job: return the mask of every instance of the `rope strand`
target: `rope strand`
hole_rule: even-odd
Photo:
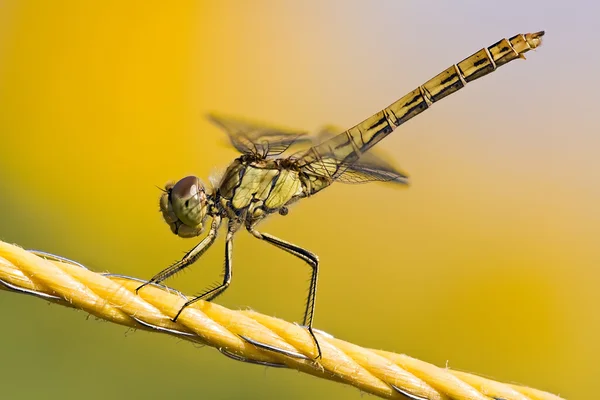
[[[200,301],[184,310],[176,323],[171,320],[187,299],[178,291],[150,285],[136,296],[135,290],[142,281],[126,276],[96,273],[67,260],[43,258],[21,248],[0,241],[0,289],[33,295],[58,304],[83,310],[97,317],[129,327],[173,335],[183,339],[212,346],[231,358],[252,363],[292,368],[319,377],[355,386],[361,390],[387,399],[448,400],[560,400],[558,396],[530,388],[502,383],[467,373],[443,368],[400,354],[364,348],[315,330],[322,352],[322,358],[316,361],[314,343],[308,331],[301,326],[248,310],[233,311],[214,303]]]

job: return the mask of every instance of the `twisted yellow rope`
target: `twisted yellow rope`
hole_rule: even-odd
[[[135,289],[141,283],[133,278],[96,273],[71,263],[42,258],[16,246],[0,242],[0,289],[33,294],[59,304],[83,310],[97,317],[130,327],[166,333],[188,340],[213,346],[231,357],[246,361],[285,366],[324,378],[352,385],[364,391],[384,398],[442,400],[456,399],[465,400],[559,400],[558,396],[529,388],[497,382],[474,375],[439,367],[404,355],[365,348],[316,332],[322,351],[322,360],[314,361],[315,352],[314,343],[306,329],[288,322],[251,311],[233,311],[213,303],[201,301],[186,309],[175,323],[168,317],[175,315],[185,301],[182,295],[157,287],[147,287],[136,296]]]

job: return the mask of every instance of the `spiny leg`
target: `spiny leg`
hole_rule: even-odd
[[[219,226],[221,222],[220,217],[215,217],[212,222],[210,230],[206,237],[197,245],[186,254],[181,260],[161,271],[150,279],[149,281],[136,288],[136,293],[138,293],[141,289],[150,284],[158,284],[184,269],[192,264],[200,258],[204,253],[214,242],[217,236]]]
[[[271,235],[265,233],[261,233],[253,229],[248,229],[254,236],[271,244],[305,261],[312,269],[308,298],[304,315],[303,325],[306,326],[309,332],[312,337],[317,349],[317,360],[322,355],[320,346],[313,331],[312,326],[314,314],[317,287],[319,260],[315,254],[307,250],[288,242]]]
[[[220,295],[229,287],[232,276],[232,254],[233,236],[233,232],[229,231],[227,234],[225,246],[225,256],[224,275],[223,282],[218,286],[186,302],[180,309],[172,320],[175,322],[186,307],[200,300],[211,301]]]

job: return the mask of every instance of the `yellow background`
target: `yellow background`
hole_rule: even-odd
[[[591,2],[521,1],[485,2],[471,1],[281,1],[157,2],[2,1],[0,10],[0,239],[29,248],[36,248],[78,260],[93,269],[149,278],[197,243],[173,236],[157,211],[158,186],[191,173],[206,179],[215,168],[224,168],[237,154],[225,145],[224,135],[202,118],[211,109],[311,131],[328,122],[345,128],[376,112],[448,66],[506,36],[546,29],[545,45],[525,62],[516,61],[445,100],[378,145],[411,174],[412,187],[400,191],[386,185],[337,185],[291,208],[289,216],[269,219],[260,228],[318,253],[322,262],[315,326],[337,336],[366,346],[401,352],[430,362],[551,391],[572,399],[592,398],[597,386],[599,345],[600,215],[598,94],[600,90],[597,17],[600,8]],[[233,362],[211,348],[200,348],[160,335],[130,331],[33,298],[0,291],[0,382],[3,398],[226,398],[361,399],[360,391],[286,370],[269,369]],[[241,232],[235,239],[233,285],[218,302],[232,308],[248,307],[290,320],[301,320],[309,269],[299,261]],[[220,275],[224,244],[221,240],[189,271],[168,282],[186,293],[198,293]]]

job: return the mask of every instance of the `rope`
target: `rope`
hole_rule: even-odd
[[[59,257],[41,257],[18,247],[0,241],[0,289],[33,295],[61,305],[81,309],[97,317],[129,327],[173,335],[186,340],[215,347],[224,354],[237,360],[266,365],[292,368],[319,377],[355,386],[365,392],[390,399],[443,400],[557,400],[561,397],[534,389],[498,382],[467,373],[438,367],[405,355],[365,348],[334,338],[323,332],[315,331],[322,351],[322,359],[314,360],[316,353],[313,340],[305,328],[279,319],[248,310],[233,311],[213,303],[201,301],[184,310],[175,324],[170,319],[185,302],[185,297],[178,292],[164,287],[148,286],[136,296],[135,291],[141,280],[125,276],[95,273],[76,263]]]

